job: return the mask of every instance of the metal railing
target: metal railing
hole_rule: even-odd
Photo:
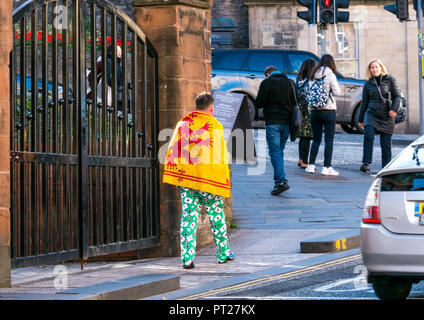
[[[106,1],[94,0],[33,0],[25,3],[14,11],[13,21],[15,36],[11,60],[11,246],[12,265],[19,266],[77,259],[150,247],[159,243],[158,140],[157,53],[137,25],[121,11]],[[123,54],[118,58],[120,48]]]

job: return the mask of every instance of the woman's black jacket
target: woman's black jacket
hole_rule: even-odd
[[[364,84],[362,98],[361,107],[358,122],[373,126],[375,129],[384,133],[393,134],[395,125],[394,118],[389,117],[389,111],[393,111],[397,112],[401,101],[401,92],[394,77],[387,73],[386,75],[378,77],[372,77]],[[381,89],[379,93],[378,87]]]

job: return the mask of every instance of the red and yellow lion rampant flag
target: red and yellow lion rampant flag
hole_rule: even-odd
[[[222,124],[212,116],[206,113],[198,111],[195,111],[190,113],[180,121],[178,122],[166,154],[163,182],[193,189],[207,192],[225,197],[231,197],[231,185],[229,177],[228,158],[227,146],[225,142],[223,128]]]

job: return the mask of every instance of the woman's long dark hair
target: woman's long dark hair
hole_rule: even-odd
[[[333,71],[334,74],[336,74],[337,70],[335,62],[333,57],[329,54],[324,54],[321,58],[318,64],[311,72],[309,76],[309,79],[313,80],[315,75],[316,71],[322,67],[324,67],[324,69],[328,67],[329,68]]]
[[[309,76],[314,68],[317,64],[315,60],[311,58],[307,58],[302,64],[299,71],[297,78],[298,81],[305,80],[303,79],[309,78]]]

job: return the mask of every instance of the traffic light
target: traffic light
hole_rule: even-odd
[[[297,0],[298,3],[308,8],[308,11],[303,11],[297,12],[297,16],[302,19],[308,22],[308,24],[312,25],[316,24],[316,14],[317,16],[316,9],[317,5],[316,0]]]
[[[384,9],[396,15],[396,16],[399,20],[400,21],[407,21],[409,18],[409,13],[408,0],[396,0],[395,4],[388,5],[384,5]],[[416,10],[416,0],[414,2],[414,7]]]
[[[333,1],[335,0],[319,0],[320,12],[320,22],[324,24],[330,24],[334,23],[334,6]]]
[[[349,0],[320,0],[320,22],[324,24],[336,24],[340,22],[349,22],[349,12],[345,11],[339,11],[340,8],[345,9],[349,8]]]
[[[334,2],[335,7],[334,12],[335,10],[335,23],[342,22],[349,22],[349,12],[345,11],[338,11],[339,8],[346,9],[350,8],[349,7],[349,0],[335,0],[335,4]]]

